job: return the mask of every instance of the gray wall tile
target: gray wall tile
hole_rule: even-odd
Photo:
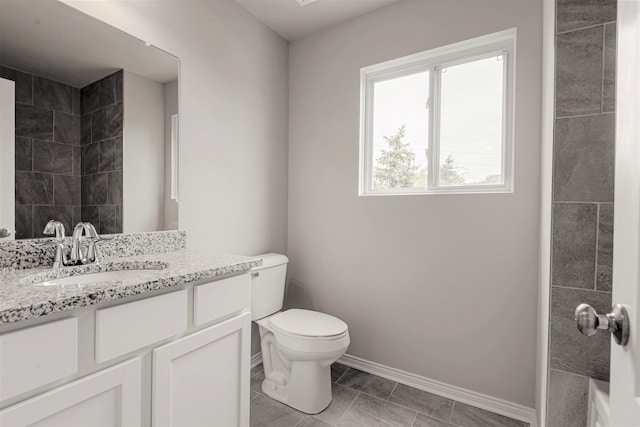
[[[99,143],[93,143],[91,144],[83,145],[81,148],[81,157],[82,174],[87,175],[97,173],[99,169]]]
[[[115,205],[102,205],[98,206],[99,220],[99,234],[112,234],[116,232],[116,224],[115,209]]]
[[[81,139],[80,117],[58,112],[54,112],[54,141],[74,145],[80,145]]]
[[[54,204],[59,205],[75,205],[80,206],[81,202],[81,180],[79,176],[58,175],[54,175]]]
[[[79,88],[73,88],[72,109],[72,114],[76,116],[81,116],[81,92]]]
[[[557,119],[555,123],[553,181],[554,201],[613,202],[614,186],[615,114],[602,114],[593,116]]]
[[[95,110],[99,109],[99,82],[95,82],[81,89],[81,114],[84,115],[89,114]]]
[[[91,113],[85,114],[81,116],[81,144],[84,145],[92,143],[91,126]]]
[[[503,427],[524,427],[526,423],[500,415],[478,408],[458,402],[456,402],[451,419],[452,423],[463,426]]]
[[[94,142],[101,141],[108,138],[112,138],[123,134],[123,112],[122,103],[117,103],[103,108],[92,113],[92,120],[91,124],[92,128],[92,141]]]
[[[16,239],[28,239],[33,238],[33,205],[16,205],[15,218],[15,227]]]
[[[72,114],[73,110],[73,88],[70,86],[41,77],[37,76],[34,76],[34,93],[33,97],[34,101],[34,105],[40,107],[69,114]]]
[[[122,170],[122,136],[108,139],[99,142],[100,157],[99,160],[99,172],[105,172],[117,170]]]
[[[48,205],[53,203],[53,175],[45,173],[26,172],[22,171],[15,171],[16,180],[15,184],[16,188],[16,195],[15,193],[16,204],[30,205],[39,204],[44,204]]]
[[[93,201],[92,192],[92,175],[82,175],[81,178],[81,199],[82,203],[81,203],[83,207],[91,205],[94,205]]]
[[[597,274],[596,289],[604,291],[612,291],[612,270],[613,256],[614,204],[600,204],[599,209],[598,234],[597,261]]]
[[[549,385],[547,423],[547,427],[585,427],[587,423],[588,383],[588,379],[582,376],[575,375],[551,369],[549,377]]]
[[[603,89],[603,100],[602,111],[607,112],[611,112],[615,110],[615,96],[616,86],[615,82],[616,64],[616,23],[605,25],[604,54]]]
[[[108,188],[107,203],[112,204],[123,204],[123,173],[120,169],[120,171],[110,172],[108,174]]]
[[[556,5],[556,11],[557,15],[556,19],[557,31],[560,32],[572,30],[603,23],[614,21],[616,20],[616,0],[557,0]]]
[[[558,35],[556,41],[557,45],[556,52],[556,116],[564,116],[601,113],[602,86],[603,26],[582,30]]]
[[[596,255],[597,205],[593,204],[563,203],[557,203],[553,205],[552,268],[552,285],[579,288],[594,289]]]
[[[35,237],[46,237],[42,232],[46,224],[49,220],[54,219],[61,221],[67,231],[73,230],[73,211],[72,206],[36,206],[34,208],[34,233]]]
[[[16,104],[15,116],[16,120],[15,127],[16,136],[35,138],[42,140],[53,141],[53,111],[45,109],[21,104]]]
[[[32,143],[31,139],[22,137],[15,137],[15,169],[23,171],[33,171],[33,152]]]
[[[575,308],[582,303],[590,304],[600,313],[608,313],[611,308],[611,293],[605,292],[556,287],[552,287],[551,298],[550,357],[550,368],[609,381],[609,368],[610,334],[601,331],[590,337],[584,336],[578,331],[574,317]]]
[[[81,220],[91,222],[98,231],[100,228],[100,224],[98,208],[97,206],[81,206]]]
[[[72,146],[70,145],[38,140],[33,140],[33,153],[34,158],[33,165],[34,171],[69,175],[73,174]]]
[[[91,190],[92,194],[92,203],[96,205],[102,205],[108,202],[108,173],[98,174],[92,175],[92,186]]]

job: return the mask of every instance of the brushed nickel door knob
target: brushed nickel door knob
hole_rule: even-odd
[[[627,311],[622,305],[618,304],[614,305],[611,313],[603,315],[598,314],[593,307],[588,304],[580,304],[575,311],[575,318],[577,326],[580,332],[586,336],[593,336],[599,329],[604,330],[612,333],[616,343],[622,346],[628,344],[629,334],[629,323]]]
[[[0,238],[5,238],[10,236],[11,234],[12,233],[8,230],[4,228],[0,228]]]

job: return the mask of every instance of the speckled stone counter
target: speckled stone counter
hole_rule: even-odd
[[[54,270],[49,267],[43,267],[28,269],[3,269],[0,273],[0,325],[17,322],[59,312],[72,310],[147,292],[218,277],[226,274],[248,270],[263,263],[260,258],[181,250],[176,252],[147,254],[122,257],[105,257],[101,264],[73,267],[65,267]],[[125,279],[84,284],[53,285],[45,286],[38,283],[46,280],[86,273],[91,273],[125,269],[148,269],[144,275]]]

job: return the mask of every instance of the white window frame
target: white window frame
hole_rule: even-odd
[[[366,67],[361,69],[360,138],[359,195],[365,196],[424,194],[510,193],[514,192],[514,142],[515,92],[516,28],[506,30],[414,54]],[[487,185],[443,186],[439,185],[439,144],[434,142],[439,138],[440,90],[440,70],[447,67],[500,54],[504,54],[504,66],[502,168],[503,184]],[[373,189],[373,89],[375,83],[417,73],[422,71],[429,71],[430,88],[429,111],[429,137],[428,146],[430,155],[428,167],[428,188],[407,188]]]

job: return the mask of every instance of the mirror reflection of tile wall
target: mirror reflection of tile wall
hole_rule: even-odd
[[[0,65],[0,77],[14,81],[16,90],[16,239],[43,237],[42,230],[49,219],[60,219],[70,235],[73,225],[82,220],[93,222],[99,233],[122,232],[122,70],[82,89]]]
[[[100,234],[122,233],[123,154],[123,72],[119,71],[81,89],[81,156],[82,160],[81,197],[82,204],[81,215],[83,220],[91,222]]]

